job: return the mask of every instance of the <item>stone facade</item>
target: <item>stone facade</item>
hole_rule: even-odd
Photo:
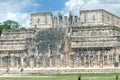
[[[98,9],[100,10],[81,10],[80,12],[80,16],[76,16],[74,15],[70,12],[69,11],[69,16],[62,16],[60,12],[59,11],[58,16],[53,16],[52,13],[48,12],[39,13],[35,13],[31,14],[31,26],[33,27],[42,28],[57,27],[62,27],[77,26],[100,26],[98,25],[107,26],[105,25],[113,26],[118,26],[119,28],[120,24],[120,17],[117,16],[103,9]]]
[[[105,10],[101,9],[99,10],[86,10],[80,11],[80,16],[81,14],[80,18],[81,26],[92,26],[101,25],[105,25],[118,26],[119,28],[120,24],[119,21],[120,23],[120,17],[117,16]]]
[[[80,67],[97,68],[105,68],[105,67],[109,68],[120,67],[120,52],[119,54],[120,48],[120,42],[119,38],[120,36],[120,32],[112,28],[116,26],[88,26],[82,27],[83,26],[79,27],[72,27],[72,30],[69,42],[70,48],[70,50],[67,51],[70,51],[71,50],[71,52],[69,52],[69,58],[71,58],[76,59],[73,62],[74,64],[77,58],[79,62],[80,60],[79,65]]]
[[[31,14],[31,25],[34,29],[35,27],[38,28],[43,28],[58,27],[65,27],[63,28],[68,27],[72,25],[79,26],[80,26],[80,17],[76,16],[73,16],[72,13],[69,13],[69,18],[68,16],[64,16],[64,18],[59,11],[58,16],[53,16],[52,13],[48,12],[43,12],[41,13],[35,13]]]
[[[52,13],[48,12],[45,12],[41,13],[35,13],[31,14],[31,25],[32,27],[43,28],[48,28],[52,27]]]
[[[14,30],[8,31],[10,30],[4,30],[0,38],[0,45],[1,43],[0,50],[0,68],[25,68],[23,69],[32,68],[45,69],[47,68],[59,70],[60,68],[64,69],[65,72],[67,68],[68,68],[74,72],[76,69],[80,69],[84,72],[89,67],[91,71],[98,70],[107,68],[109,69],[120,68],[120,28],[119,17],[107,11],[103,10],[99,9],[101,10],[89,10],[81,11],[80,13],[80,17],[78,16],[74,16],[70,13],[69,12],[69,16],[65,16],[63,17],[59,12],[58,16],[53,18],[51,13],[39,13],[31,14],[31,25],[40,29],[35,30],[37,28],[25,30]],[[35,35],[37,38],[38,31],[42,30],[41,28],[50,28],[52,27],[62,27],[67,30],[66,31],[66,35],[62,41],[60,50],[58,49],[57,53],[53,55],[51,54],[52,52],[50,46],[48,48],[48,52],[45,53],[47,54],[42,54],[37,46],[34,45],[39,44],[34,41]]]
[[[31,37],[33,32],[33,30],[26,30],[22,29],[20,30],[3,30],[3,31],[0,38],[0,68],[10,68],[8,67],[15,68],[19,68],[23,66],[23,58],[26,54],[27,55],[26,40],[27,37]]]

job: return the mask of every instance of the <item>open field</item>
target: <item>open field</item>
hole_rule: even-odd
[[[29,75],[15,76],[4,76],[2,77],[1,75],[0,80],[24,80],[22,79],[27,80],[78,80],[78,75],[80,74],[29,74]],[[117,74],[119,77],[119,79],[117,80],[120,80],[120,73],[95,73],[97,74],[93,73],[86,74],[88,73],[84,74],[81,74],[81,80],[115,80]]]

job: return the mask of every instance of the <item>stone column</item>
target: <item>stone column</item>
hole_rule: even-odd
[[[60,54],[57,54],[57,66],[59,69],[60,65]]]
[[[78,20],[78,16],[74,16],[74,23],[77,27]]]
[[[88,54],[88,61],[89,59],[88,64],[89,64],[88,67],[90,67],[90,53],[91,55],[90,51]]]
[[[71,12],[69,12],[69,25],[71,26],[73,23],[73,16]]]
[[[10,58],[10,65],[11,69],[13,66],[13,59],[12,61],[13,58],[11,53]]]
[[[0,55],[0,68],[2,68],[2,57]]]
[[[19,68],[20,66],[20,56],[17,57],[16,66],[17,64],[16,68]],[[18,55],[20,55],[19,53]]]
[[[112,64],[111,62],[112,66],[114,62],[113,57],[114,54],[112,54]]]
[[[11,66],[11,56],[9,52],[7,60],[7,67],[10,68]]]
[[[10,56],[10,67],[15,67],[16,66],[15,63],[17,60],[15,60],[15,56],[16,55],[12,54]]]
[[[78,61],[79,63],[78,56],[79,56],[78,52],[74,55],[76,55],[75,58],[75,67],[78,68]]]
[[[24,57],[21,57],[21,66],[23,69],[24,65],[23,67],[24,62],[22,61],[24,61]]]
[[[64,26],[66,27],[68,24],[68,20],[67,16],[64,16]]]
[[[52,55],[50,55],[50,67],[52,67]]]
[[[24,50],[23,52],[20,56],[20,61],[21,65],[20,63],[22,69],[23,67],[24,69],[24,60],[25,54],[24,56],[25,52]]]
[[[70,65],[70,56],[68,52],[66,54],[66,66],[69,67]]]
[[[78,17],[77,26],[81,26],[80,19],[80,17]]]
[[[97,61],[97,65],[99,68],[99,50],[97,56],[98,56]]]
[[[53,22],[54,27],[57,27],[58,26],[58,22],[57,17],[54,17],[54,24]]]
[[[34,57],[34,55],[31,55],[30,57],[30,61],[29,64],[30,62],[30,67],[33,68],[35,64]]]
[[[62,16],[60,12],[58,13],[59,21],[59,26],[62,27]]]
[[[119,62],[119,54],[117,52],[116,57],[116,62]]]
[[[106,51],[107,59],[107,67],[109,64],[109,55]]]
[[[35,64],[37,68],[40,67],[40,60],[39,62],[40,58],[39,55],[34,58],[36,58],[35,61],[36,59],[36,64]]]

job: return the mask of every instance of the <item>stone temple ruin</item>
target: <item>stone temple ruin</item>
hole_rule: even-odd
[[[7,30],[4,30],[1,35],[0,40],[0,68],[5,68],[13,69],[11,68],[18,69],[29,69],[33,68],[38,69],[59,69],[59,71],[63,69],[66,70],[71,69],[75,72],[86,72],[88,68],[96,71],[101,72],[100,70],[105,69],[110,69],[109,71],[113,69],[119,70],[120,66],[120,38],[119,40],[120,34],[120,17],[117,16],[105,10],[101,9],[97,10],[86,10],[80,11],[80,16],[73,16],[72,13],[69,13],[69,16],[65,16],[63,17],[59,12],[57,17],[53,17],[52,13],[48,12],[39,13],[35,13],[31,14],[31,24],[32,28],[30,29]],[[65,33],[64,37],[60,40],[59,45],[57,43],[57,47],[55,50],[51,50],[50,42],[40,41],[38,37],[40,37],[39,34],[42,31],[47,29],[51,29],[52,28],[56,28],[60,31],[59,27],[60,28],[64,29]],[[40,45],[39,42],[43,42],[47,44],[47,51],[43,54],[38,45]],[[101,71],[104,72],[106,71]]]

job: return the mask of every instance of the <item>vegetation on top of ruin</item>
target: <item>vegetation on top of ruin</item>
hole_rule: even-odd
[[[66,33],[65,29],[61,28],[62,27],[59,27],[55,28],[49,28],[42,30],[38,31],[34,39],[37,44],[36,47],[37,45],[38,50],[40,50],[40,52],[44,54],[45,53],[47,53],[50,49],[51,53],[56,53],[57,50],[58,52],[59,47],[60,47],[65,35],[65,31]]]
[[[115,26],[114,25],[113,30],[115,30],[120,31],[120,28]]]

